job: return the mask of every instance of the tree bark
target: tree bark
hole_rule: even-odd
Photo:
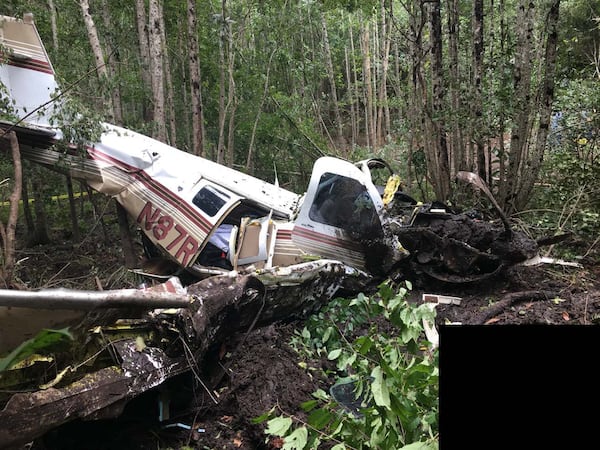
[[[114,48],[111,44],[110,31],[108,31],[108,39],[105,39],[106,45],[106,51],[102,53],[106,54],[107,80],[107,87],[112,103],[112,115],[114,123],[118,125],[123,125],[123,113],[121,95],[121,87],[119,81],[119,65],[120,65],[118,48]],[[104,11],[102,15],[105,30],[113,30],[108,7],[106,0],[102,0],[101,4]]]
[[[145,122],[153,122],[153,111],[149,104],[147,95],[145,93],[152,90],[152,77],[150,71],[150,56],[149,43],[148,20],[146,14],[145,0],[136,0],[135,4],[136,14],[136,21],[137,29],[141,71],[142,83],[143,83],[142,90],[144,94],[142,98],[142,115]]]
[[[373,113],[373,90],[372,81],[370,32],[368,23],[366,26],[361,26],[361,47],[363,63],[363,95],[365,106],[365,131],[367,139],[366,146],[373,150],[376,144],[375,137],[375,127]]]
[[[350,52],[352,64],[351,63],[352,73],[352,82],[349,88],[351,91],[351,104],[354,105],[353,114],[353,146],[359,143],[360,135],[360,121],[361,123],[360,115],[360,97],[358,78],[358,72],[355,55],[356,53],[354,42],[353,28],[351,23],[349,23],[350,35]]]
[[[542,163],[549,131],[553,104],[558,40],[558,30],[559,10],[560,0],[553,0],[551,4],[547,15],[545,27],[546,33],[545,54],[542,59],[543,77],[539,90],[538,123],[536,139],[534,148],[531,150],[529,159],[527,163],[527,176],[523,177],[522,185],[517,194],[516,205],[519,210],[527,205],[529,200]]]
[[[448,50],[449,72],[449,80],[450,112],[449,117],[450,139],[449,148],[450,160],[452,165],[450,169],[452,174],[467,168],[466,162],[464,158],[464,152],[462,143],[460,121],[459,119],[461,107],[460,98],[460,77],[459,54],[460,30],[460,21],[458,0],[448,0]]]
[[[15,132],[11,131],[3,135],[1,139],[9,143],[13,161],[13,169],[14,173],[13,188],[9,200],[10,205],[8,217],[6,225],[0,223],[0,234],[2,239],[3,253],[3,264],[1,272],[2,283],[5,288],[12,287],[14,283],[15,253],[16,244],[15,239],[18,216],[23,182],[21,161],[19,143]],[[3,142],[2,146],[6,145]]]
[[[481,178],[489,184],[490,180],[489,173],[486,166],[486,156],[484,146],[483,129],[484,125],[483,120],[483,104],[482,91],[483,69],[484,33],[483,10],[483,0],[474,0],[473,4],[472,27],[473,40],[472,61],[472,81],[473,97],[472,116],[473,136],[475,143],[477,167],[477,172]]]
[[[171,145],[177,147],[177,137],[176,114],[174,103],[174,98],[173,85],[171,73],[171,67],[167,44],[165,29],[164,14],[161,12],[159,16],[160,20],[161,40],[162,46],[161,53],[163,56],[163,71],[164,83],[166,94],[165,102],[166,108],[165,114],[168,119],[169,129],[169,133],[167,136],[167,142]]]
[[[128,215],[126,211],[121,204],[115,201],[115,205],[121,238],[121,243],[124,257],[125,267],[130,269],[137,267],[137,258],[134,249],[130,231]]]
[[[386,0],[380,0],[380,7],[381,23],[380,32],[381,36],[380,41],[381,77],[379,84],[376,133],[378,145],[385,143],[385,138],[390,130],[390,123],[387,94],[387,82],[389,66],[389,58],[391,43],[388,15],[386,12]],[[391,0],[389,3],[391,9]]]
[[[221,13],[219,27],[219,34],[218,38],[219,48],[219,105],[218,128],[218,136],[216,162],[221,164],[224,162],[225,150],[224,136],[225,132],[226,110],[226,105],[225,101],[226,95],[226,74],[227,70],[225,56],[226,50],[225,48],[228,35],[227,28],[228,26],[226,14],[226,0],[222,0],[221,5]]]
[[[513,78],[514,91],[513,95],[515,103],[507,171],[505,187],[504,191],[500,193],[500,202],[503,210],[510,214],[518,210],[517,199],[517,194],[520,188],[521,177],[530,175],[524,173],[524,162],[527,156],[528,141],[531,124],[532,92],[531,93],[532,60],[534,48],[534,15],[535,7],[534,3],[527,0],[521,0],[519,4],[515,27],[517,32]]]
[[[233,33],[231,23],[227,28],[228,35],[227,56],[228,96],[226,111],[229,116],[228,122],[227,155],[226,162],[229,167],[233,167],[234,163],[234,148],[235,126],[235,114],[237,109],[238,99],[237,101],[236,87],[234,78],[235,54],[233,43]]]
[[[153,111],[153,137],[162,142],[167,142],[165,107],[164,78],[164,68],[162,51],[163,47],[161,26],[162,22],[162,8],[159,0],[150,0],[149,5],[149,32],[150,70],[152,82]]]
[[[330,106],[332,106],[334,113],[334,125],[336,132],[336,147],[341,148],[345,147],[343,144],[343,133],[342,120],[339,107],[336,84],[335,71],[332,58],[325,15],[321,12],[321,25],[325,63],[328,76],[331,98]]]
[[[271,64],[275,51],[271,53],[267,67],[262,99],[257,111],[250,139],[250,142],[247,155],[246,166],[246,171],[250,172],[252,165],[252,159],[254,155],[254,142],[258,125],[259,120],[262,112],[263,107],[268,95],[269,89]]]
[[[203,107],[201,83],[201,75],[199,61],[197,27],[196,4],[196,0],[188,0],[188,38],[189,48],[188,52],[189,64],[189,70],[191,93],[192,125],[192,153],[199,156],[203,156],[204,152],[204,124]]]
[[[90,44],[94,58],[97,71],[101,86],[102,92],[106,92],[108,88],[109,76],[104,54],[93,18],[90,12],[89,0],[80,0],[80,5]],[[104,100],[108,106],[108,113],[110,116],[110,121],[114,120],[114,107],[112,99],[110,95],[104,95]]]
[[[431,110],[429,118],[433,134],[429,151],[431,154],[430,159],[435,167],[432,167],[433,171],[432,183],[437,199],[441,201],[446,201],[450,193],[450,181],[449,162],[447,146],[445,121],[443,116],[445,95],[445,87],[442,60],[442,45],[440,1],[432,1],[430,5],[430,23],[431,65],[432,91]]]
[[[58,34],[58,30],[56,18],[56,11],[53,0],[47,0],[48,6],[48,10],[50,14],[50,21],[51,25],[53,50],[58,53],[59,47]]]
[[[66,182],[68,197],[70,217],[71,219],[71,227],[72,231],[73,239],[76,243],[80,241],[80,233],[79,229],[77,213],[76,211],[72,177],[69,175],[66,176]]]
[[[32,185],[34,201],[34,213],[35,211],[34,228],[33,233],[29,236],[27,244],[29,247],[40,244],[46,244],[50,242],[50,238],[48,232],[47,214],[45,208],[44,179],[41,173],[42,171],[47,170],[40,167],[35,167],[31,169],[33,173]]]

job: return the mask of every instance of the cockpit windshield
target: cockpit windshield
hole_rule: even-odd
[[[314,202],[309,211],[309,218],[316,222],[342,229],[360,235],[370,232],[375,228],[380,229],[380,223],[375,206],[365,186],[355,179],[336,174],[326,172],[321,176]]]

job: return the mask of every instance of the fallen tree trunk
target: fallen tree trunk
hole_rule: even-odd
[[[113,291],[78,291],[62,289],[48,289],[39,291],[0,290],[0,306],[9,307],[53,309],[93,310],[99,308],[141,307],[149,308],[186,307],[190,304],[190,297],[186,294],[181,294],[135,289],[125,289]]]
[[[473,325],[478,325],[485,324],[490,319],[498,315],[508,308],[520,302],[532,300],[535,301],[542,300],[549,300],[557,297],[557,293],[553,291],[536,290],[534,291],[526,291],[511,293],[506,295],[500,300],[487,308],[473,320]]]
[[[282,282],[280,273],[271,284],[267,276],[264,283],[252,275],[215,276],[189,286],[186,293],[190,300],[185,308],[171,309],[138,310],[138,317],[118,326],[118,337],[110,338],[110,326],[120,309],[109,309],[100,315],[94,310],[87,319],[76,327],[77,343],[85,343],[89,348],[77,349],[78,361],[63,360],[64,368],[56,378],[45,384],[50,387],[33,392],[13,394],[0,412],[0,448],[30,442],[55,427],[78,418],[91,419],[119,416],[126,402],[171,378],[193,368],[201,363],[211,345],[238,331],[269,324],[279,320],[305,316],[332,298],[343,284],[344,279],[356,280],[355,275],[348,275],[343,264],[326,263],[318,265],[318,270],[304,280],[289,273],[288,284]],[[105,359],[111,363],[80,373],[85,360],[90,358],[90,353],[97,352],[97,345],[92,345],[95,337],[102,338],[101,347],[111,356]],[[126,323],[132,323],[129,337],[122,337],[127,331]],[[35,379],[32,385],[39,386],[45,380]],[[130,307],[127,316],[135,316]],[[115,365],[115,355],[120,363]],[[0,383],[5,372],[0,374]]]

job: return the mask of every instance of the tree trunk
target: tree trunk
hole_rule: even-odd
[[[58,37],[58,30],[56,18],[56,11],[53,0],[47,0],[48,4],[48,10],[50,14],[50,19],[52,35],[53,50],[57,53],[59,48]]]
[[[484,38],[483,21],[483,0],[474,0],[473,4],[472,27],[473,38],[472,63],[472,81],[473,97],[472,116],[473,136],[475,143],[477,167],[477,172],[482,179],[489,185],[490,179],[486,165],[486,157],[484,147],[483,124],[483,101],[482,94]]]
[[[431,68],[432,87],[431,118],[431,126],[433,133],[432,148],[428,150],[432,152],[431,159],[435,167],[432,182],[435,193],[438,200],[443,201],[447,201],[450,191],[450,182],[449,161],[447,148],[445,124],[443,114],[444,110],[445,86],[443,77],[442,54],[442,43],[441,24],[440,1],[435,1],[430,3],[431,12],[430,20]]]
[[[104,55],[95,24],[90,12],[89,0],[80,0],[80,6],[82,10],[83,17],[92,51],[94,56],[96,67],[101,86],[101,90],[104,94],[108,88],[109,76]],[[114,119],[114,111],[111,95],[103,95],[105,104],[108,105],[108,113],[110,116],[109,120]]]
[[[350,114],[351,132],[351,136],[350,149],[345,149],[344,155],[347,156],[350,150],[356,146],[357,140],[357,118],[355,105],[354,100],[354,84],[350,69],[349,56],[347,47],[345,47],[345,66],[347,89],[348,89],[347,94],[349,100]]]
[[[224,161],[225,146],[224,142],[224,138],[226,115],[226,105],[225,100],[226,96],[225,89],[226,91],[225,83],[227,68],[225,58],[225,48],[227,36],[228,36],[227,29],[228,24],[226,20],[226,0],[222,0],[221,7],[221,14],[219,26],[219,34],[218,38],[219,46],[219,106],[218,129],[218,138],[216,162],[222,164]]]
[[[0,234],[2,239],[3,263],[1,270],[1,280],[4,288],[8,288],[14,285],[15,252],[16,242],[15,243],[16,228],[19,211],[19,203],[21,196],[23,181],[19,143],[15,132],[11,131],[3,135],[1,139],[5,141],[1,146],[4,147],[7,140],[12,154],[14,175],[12,192],[9,198],[10,207],[6,226],[0,223]]]
[[[390,124],[387,95],[387,78],[389,66],[389,57],[391,42],[389,30],[388,15],[386,12],[386,0],[381,0],[380,5],[381,20],[380,41],[381,67],[381,79],[379,85],[376,134],[378,143],[381,144],[385,142],[385,136],[390,132]],[[389,5],[391,9],[391,1]]]
[[[24,173],[23,177],[24,181],[22,184],[22,196],[23,214],[25,219],[25,223],[28,237],[34,233],[35,227],[33,216],[31,209],[28,185],[27,180],[33,179],[32,170],[27,160],[22,163],[24,166]]]
[[[145,0],[136,0],[135,4],[136,12],[136,20],[138,36],[138,41],[140,58],[141,74],[143,84],[142,89],[142,93],[152,89],[152,77],[150,71],[150,63],[148,21],[146,14],[145,4]],[[148,97],[144,94],[142,104],[142,113],[144,121],[149,122],[153,122],[153,110],[148,103]]]
[[[165,101],[166,105],[166,116],[168,117],[169,131],[167,138],[167,142],[171,145],[177,147],[177,138],[176,115],[174,104],[173,82],[172,81],[170,59],[168,51],[165,29],[164,15],[161,11],[160,18],[161,39],[162,47],[161,53],[163,56],[163,70],[164,82],[166,93],[166,97]]]
[[[36,167],[32,169],[33,175],[32,184],[34,200],[34,207],[35,215],[33,232],[29,237],[27,244],[29,247],[41,244],[46,244],[50,242],[50,238],[48,232],[47,214],[45,208],[44,179],[42,172],[47,169]]]
[[[427,118],[426,112],[427,108],[427,98],[423,72],[423,64],[425,52],[423,45],[423,34],[426,22],[426,16],[423,4],[408,3],[407,10],[410,20],[410,34],[409,39],[410,67],[411,75],[409,93],[409,102],[407,118],[409,122],[409,154],[407,165],[409,172],[414,173],[414,179],[424,199],[427,198],[426,190],[422,184],[422,180],[426,175],[426,168],[424,162],[420,162],[419,159],[427,159],[428,154],[425,150],[428,133],[426,132]],[[422,155],[426,158],[416,159],[416,155]]]
[[[363,62],[363,94],[365,106],[365,130],[367,141],[367,147],[372,149],[376,146],[375,139],[375,130],[373,114],[373,95],[371,65],[371,50],[369,25],[365,26],[361,26],[361,47]]]
[[[249,145],[246,163],[246,171],[250,172],[251,167],[252,159],[254,155],[254,142],[257,128],[264,104],[267,98],[269,90],[271,64],[275,51],[271,53],[267,67],[262,99],[256,114],[253,127]]]
[[[497,136],[498,142],[498,175],[497,190],[500,194],[498,197],[502,205],[502,198],[506,189],[507,158],[508,159],[505,142],[506,115],[503,109],[499,112],[499,120]],[[499,29],[500,35],[499,42],[501,54],[505,54],[506,50],[508,33],[506,19],[504,0],[500,0],[499,5],[499,14],[500,18],[499,23]]]
[[[331,99],[330,105],[332,106],[334,113],[334,119],[335,123],[334,126],[336,130],[336,148],[344,148],[343,141],[343,131],[342,122],[337,94],[335,74],[328,35],[327,26],[325,15],[321,12],[321,26],[326,68],[330,87]]]
[[[537,134],[534,148],[531,150],[526,169],[526,177],[524,173],[521,189],[517,192],[516,206],[519,210],[525,207],[531,197],[531,193],[542,163],[546,144],[547,137],[549,132],[554,92],[558,38],[558,25],[560,0],[553,0],[549,8],[544,29],[547,33],[545,47],[545,56],[541,59],[543,66],[543,78],[539,90],[538,98],[540,103],[537,109],[539,113]]]
[[[137,258],[134,249],[130,231],[128,216],[127,212],[122,205],[115,201],[115,205],[121,238],[121,241],[125,264],[125,267],[130,268],[135,268],[137,264]]]
[[[234,161],[234,148],[235,126],[235,115],[237,107],[237,103],[236,89],[234,77],[235,53],[233,47],[232,27],[230,23],[227,29],[228,33],[227,58],[228,90],[228,97],[226,111],[229,116],[228,125],[227,154],[226,162],[229,167],[233,167]]]
[[[112,105],[112,115],[114,123],[118,125],[123,125],[123,117],[121,95],[121,87],[118,79],[120,62],[118,49],[111,47],[110,40],[106,45],[106,51],[102,53],[106,53],[107,80],[108,82],[106,88],[109,89]],[[106,11],[102,14],[105,30],[113,30],[108,7],[106,0],[102,0],[102,8]]]
[[[523,174],[523,164],[527,154],[529,132],[531,125],[532,94],[531,90],[532,58],[534,47],[534,16],[535,4],[527,0],[521,0],[519,4],[515,27],[517,35],[516,41],[515,58],[513,77],[514,91],[513,95],[515,103],[508,164],[508,172],[506,178],[505,190],[501,193],[499,201],[504,211],[509,214],[518,210],[516,199],[521,183],[520,179]]]
[[[351,23],[349,23],[350,35],[350,52],[352,64],[352,83],[350,89],[351,89],[352,105],[355,105],[354,113],[353,128],[354,126],[353,132],[354,134],[353,145],[358,145],[360,138],[360,121],[361,123],[360,115],[360,97],[358,78],[358,72],[355,55],[356,53],[354,42],[353,28]]]
[[[162,51],[163,49],[161,23],[162,8],[160,4],[160,0],[150,0],[149,5],[149,39],[150,61],[150,68],[152,83],[152,92],[154,108],[153,119],[154,126],[153,137],[162,142],[167,142],[165,107],[164,80],[163,58]]]
[[[450,136],[449,150],[451,165],[451,174],[454,174],[460,170],[467,169],[465,162],[459,121],[461,105],[459,92],[460,82],[459,53],[460,31],[460,22],[458,0],[448,0],[448,50],[449,72],[449,94],[451,103],[449,116]]]
[[[188,0],[188,38],[189,48],[188,52],[189,62],[189,71],[191,91],[192,127],[192,153],[199,156],[203,156],[204,152],[204,127],[203,106],[201,84],[201,78],[198,49],[196,6],[196,0]]]
[[[75,242],[80,242],[80,234],[79,230],[78,219],[76,210],[72,179],[71,175],[66,175],[66,183],[68,195],[69,209],[71,221],[71,226],[73,238]]]

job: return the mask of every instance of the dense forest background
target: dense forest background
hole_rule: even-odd
[[[432,0],[322,0],[240,0],[236,1],[104,0],[3,1],[0,14],[20,17],[30,11],[49,53],[61,86],[95,117],[142,132],[177,147],[242,170],[302,193],[315,158],[330,154],[353,161],[369,156],[383,157],[402,175],[405,188],[418,199],[461,203],[467,188],[454,182],[458,170],[474,171],[488,182],[506,213],[555,230],[597,231],[600,194],[598,142],[600,95],[600,4],[595,0]],[[43,187],[29,186],[35,193]]]
[[[307,185],[313,163],[322,154],[352,160],[381,156],[400,174],[405,190],[420,201],[440,200],[455,206],[492,210],[489,200],[455,178],[459,170],[479,173],[515,226],[535,237],[566,233],[575,236],[568,247],[550,246],[546,251],[565,258],[595,259],[592,270],[596,281],[600,228],[600,4],[599,0],[104,0],[2,0],[0,14],[19,17],[32,12],[62,88],[69,97],[56,121],[73,140],[87,139],[99,119],[142,132],[164,142],[302,193]],[[392,330],[402,330],[401,348],[421,332],[421,315],[398,311],[408,290],[383,284],[373,301],[362,294],[355,299],[335,299],[330,308],[310,319],[301,334],[284,335],[310,361],[321,358],[330,374],[334,365],[373,380],[370,389],[379,408],[371,409],[364,430],[351,421],[331,427],[332,436],[362,445],[365,436],[384,449],[416,441],[438,441],[438,363],[399,357]],[[63,176],[23,161],[22,190],[15,172],[20,158],[0,157],[0,236],[2,243],[0,287],[14,287],[14,268],[27,259],[35,270],[18,272],[17,280],[30,287],[91,283],[102,288],[122,287],[124,276],[120,259],[130,268],[136,263],[125,232],[118,247],[105,230],[104,245],[91,233],[114,203]],[[443,319],[481,325],[482,310],[487,323],[600,323],[597,283],[582,271],[550,277],[522,268],[511,283],[521,297],[502,296],[507,285],[488,283],[458,294],[464,298],[461,318],[451,308]],[[269,369],[285,393],[301,387],[297,360],[275,356],[294,370],[284,372],[268,358],[276,332],[269,328],[253,351],[242,349],[238,371],[247,366],[263,377]],[[209,409],[205,420],[237,416],[237,422],[254,423],[259,403],[252,394],[240,409],[244,393],[272,392],[271,384],[263,383],[266,391],[232,388],[238,402],[221,414]],[[527,382],[519,371],[494,384],[495,370],[480,378],[496,390],[484,399],[487,405],[524,390],[501,391],[508,381]],[[267,433],[309,436],[304,425],[291,432],[292,415],[271,418]],[[4,218],[16,210],[20,193],[25,225],[17,229],[26,250],[15,254],[12,239],[17,224]],[[576,377],[546,398],[556,399],[588,386]],[[558,290],[551,300],[534,302],[522,295],[544,287]],[[339,329],[339,323],[361,332],[352,344],[362,355],[343,353],[351,333]],[[321,426],[335,416],[333,402],[312,416]],[[369,322],[376,311],[393,320],[388,328]],[[127,223],[117,205],[115,222],[121,232]],[[6,118],[8,109],[0,90],[0,117]],[[34,244],[55,243],[51,250],[37,250]],[[273,433],[270,425],[284,422],[288,427]],[[222,434],[239,448],[239,437]],[[78,189],[86,201],[72,202]],[[68,240],[81,245],[61,245]]]

